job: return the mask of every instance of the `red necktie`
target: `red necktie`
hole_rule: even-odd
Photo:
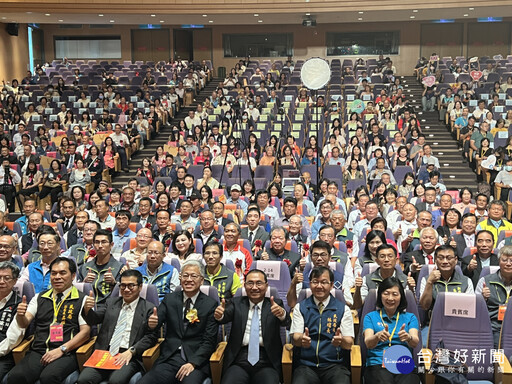
[[[430,254],[429,254],[426,256],[429,262],[429,264],[434,264],[433,261],[433,256]]]

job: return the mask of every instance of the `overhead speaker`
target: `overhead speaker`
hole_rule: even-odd
[[[6,29],[9,35],[14,36],[18,36],[19,23],[8,23],[6,27]]]

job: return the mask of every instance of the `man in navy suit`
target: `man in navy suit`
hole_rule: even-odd
[[[161,353],[152,370],[147,373],[139,383],[144,384],[165,383],[201,384],[209,374],[209,360],[216,347],[217,340],[218,326],[214,318],[214,312],[218,303],[212,298],[202,293],[200,289],[204,279],[204,271],[201,262],[189,260],[183,264],[180,278],[181,290],[167,295],[158,308],[158,312],[155,307],[148,323],[150,329],[158,329],[165,323],[165,333],[166,337],[161,346]]]
[[[253,269],[246,276],[244,285],[247,295],[233,298],[227,305],[224,298],[215,311],[215,318],[220,324],[233,323],[225,353],[222,384],[235,384],[255,383],[276,384],[280,383],[282,343],[280,332],[280,328],[289,325],[290,319],[280,299],[269,298],[265,297],[268,287],[267,276],[262,270]]]

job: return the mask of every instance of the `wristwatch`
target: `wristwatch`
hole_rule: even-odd
[[[61,351],[65,354],[67,354],[68,353],[67,348],[65,345],[61,345],[60,348]]]
[[[131,355],[135,355],[136,352],[135,347],[133,347],[133,346],[129,348],[129,351],[133,354]]]

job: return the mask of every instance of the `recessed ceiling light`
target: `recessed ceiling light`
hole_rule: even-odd
[[[304,15],[309,16],[311,15],[311,13],[307,13]]]
[[[156,17],[156,15],[154,14],[149,15],[152,17]]]
[[[419,11],[416,9],[411,12],[416,13]]]
[[[213,20],[209,20],[209,23],[213,23]]]
[[[114,20],[110,20],[110,23],[114,23],[116,21]]]
[[[46,13],[45,16],[50,16],[52,14]]]
[[[472,11],[475,9],[472,7],[470,7],[469,10]]]
[[[103,17],[105,15],[101,14],[98,14],[99,17]]]
[[[256,13],[252,16],[257,17],[260,15]]]
[[[63,20],[61,19],[57,20],[60,22],[63,22]]]
[[[415,16],[410,16],[410,19],[415,19]]]
[[[32,14],[32,12],[31,11],[27,11],[26,14]]]
[[[465,17],[466,17],[470,16],[467,14],[462,15]]]
[[[364,19],[361,17],[357,19],[360,21],[362,21]]]
[[[2,20],[5,20],[6,18],[7,17],[2,17]]]
[[[207,17],[207,14],[203,14],[202,17]]]
[[[364,14],[364,12],[362,11],[357,12],[360,14]]]
[[[258,23],[263,23],[263,20],[258,20]]]
[[[164,20],[160,20],[160,23],[164,23]]]

